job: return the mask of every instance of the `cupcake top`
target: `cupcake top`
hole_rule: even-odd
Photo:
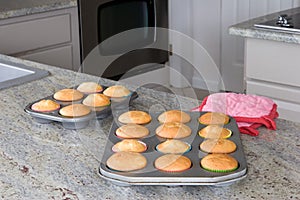
[[[175,138],[182,138],[190,136],[192,131],[191,130],[187,125],[181,123],[175,122],[169,122],[167,123],[161,124],[156,130],[156,134],[161,137],[164,138],[172,139]]]
[[[135,139],[125,139],[115,144],[112,148],[113,151],[116,152],[126,151],[127,152],[135,152],[139,153],[143,152],[147,149],[146,144],[142,142]]]
[[[162,171],[169,172],[181,172],[186,170],[190,168],[192,163],[191,164],[191,160],[185,156],[180,155],[176,154],[167,154],[160,157],[155,160],[154,164],[156,168]]]
[[[69,117],[79,117],[87,115],[91,112],[90,108],[82,104],[74,104],[66,106],[59,110],[59,112],[62,116]]]
[[[121,85],[114,85],[116,86],[111,86],[104,90],[103,94],[109,97],[116,98],[125,97],[129,95],[130,93],[130,91],[125,87]]]
[[[118,119],[119,121],[120,122],[124,124],[146,124],[150,122],[152,118],[151,117],[149,114],[143,111],[129,111],[120,115]]]
[[[238,167],[238,163],[236,159],[231,156],[227,154],[209,154],[207,155],[201,159],[200,163],[203,168],[210,171],[217,172],[228,172],[236,170]]]
[[[94,107],[108,106],[110,103],[110,99],[106,96],[102,94],[96,93],[92,94],[90,94],[84,99],[82,103],[87,106]]]
[[[57,110],[60,108],[60,104],[59,104],[56,102],[52,100],[41,100],[41,101],[34,103],[31,107],[32,110],[39,112],[49,112]]]
[[[141,125],[135,124],[127,124],[120,127],[116,130],[116,134],[118,137],[130,139],[138,138],[142,138],[148,135],[149,135],[149,130],[145,127]]]
[[[53,98],[59,101],[76,101],[82,99],[84,95],[80,91],[73,89],[63,89],[58,91],[54,94]]]
[[[236,148],[236,144],[230,140],[226,139],[205,139],[200,145],[200,149],[205,152],[210,153],[231,153],[235,151],[237,147]]]
[[[103,90],[102,86],[97,83],[93,82],[84,82],[80,84],[77,88],[77,90],[83,93],[97,93],[102,91]]]
[[[210,125],[212,124],[217,125],[221,125],[229,123],[229,117],[226,115],[222,113],[213,112],[209,112],[207,113],[206,113],[200,116],[199,119],[198,119],[201,124]]]
[[[114,170],[126,172],[137,170],[144,168],[147,164],[147,160],[146,159],[142,154],[134,152],[118,152],[116,153],[115,153],[111,156],[108,159],[106,163],[108,167]]]
[[[158,117],[158,121],[162,123],[171,122],[177,122],[186,123],[190,121],[191,119],[191,117],[186,113],[182,111],[178,110],[171,110],[164,112]]]
[[[208,138],[229,138],[231,136],[232,132],[232,131],[226,128],[220,127],[222,126],[214,125],[209,125],[202,129],[198,132],[201,137]]]
[[[178,154],[187,152],[190,148],[190,147],[191,146],[186,143],[179,140],[173,139],[169,139],[157,145],[156,148],[158,151],[167,154],[169,153]]]

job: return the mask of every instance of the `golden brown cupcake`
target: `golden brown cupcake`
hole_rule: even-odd
[[[232,131],[226,128],[220,127],[222,126],[214,125],[209,125],[202,129],[198,132],[201,137],[208,138],[223,138],[223,139],[231,137]]]
[[[102,94],[96,93],[92,94],[90,94],[84,99],[82,103],[87,106],[92,107],[97,107],[108,106],[110,103],[110,99],[106,96]]]
[[[200,116],[199,119],[198,119],[201,124],[208,125],[214,124],[215,125],[220,125],[227,124],[229,121],[229,117],[226,115],[222,113],[213,112],[210,112],[206,113]]]
[[[160,157],[155,160],[154,164],[156,168],[162,171],[169,172],[181,172],[186,170],[190,168],[192,163],[191,164],[191,160],[185,156],[180,155],[176,154],[167,154]]]
[[[158,121],[162,123],[171,122],[177,122],[186,123],[190,121],[191,119],[191,117],[186,113],[182,111],[178,110],[171,110],[164,112],[158,117]]]
[[[170,139],[177,138],[177,139],[186,137],[190,136],[192,131],[191,130],[187,125],[181,123],[175,122],[170,122],[162,124],[156,129],[156,134],[161,137],[164,138]]]
[[[111,86],[104,90],[103,94],[107,96],[112,98],[116,98],[127,97],[131,92],[125,87],[121,85],[114,85],[116,86]]]
[[[102,86],[97,83],[93,82],[84,82],[80,84],[77,88],[77,90],[83,93],[88,93],[86,94],[93,93],[97,93],[102,91],[103,90]]]
[[[140,153],[146,151],[147,147],[145,143],[142,142],[135,139],[125,139],[115,144],[112,148],[113,151],[116,152],[126,151],[127,152],[135,152]]]
[[[137,170],[144,168],[147,164],[147,160],[146,159],[142,154],[133,152],[116,152],[118,153],[114,153],[111,157],[110,156],[106,163],[108,167],[114,170],[126,172]]]
[[[59,112],[62,116],[69,117],[79,117],[87,115],[91,112],[90,108],[82,104],[71,104],[73,105],[69,105],[64,107],[59,110]]]
[[[237,147],[236,148],[236,144],[230,140],[226,139],[205,139],[200,145],[200,149],[205,152],[210,153],[231,153],[235,151]]]
[[[34,103],[31,107],[32,110],[39,112],[51,112],[59,109],[61,105],[56,102],[52,100],[41,100],[41,101]]]
[[[190,150],[190,145],[186,143],[179,140],[173,139],[169,139],[157,145],[156,148],[158,151],[167,154],[177,154],[184,153]]]
[[[209,154],[207,155],[201,159],[200,164],[203,168],[209,171],[218,172],[228,172],[236,170],[238,167],[238,163],[236,159],[231,156],[227,154]]]
[[[120,115],[118,119],[119,121],[120,122],[124,124],[146,124],[150,122],[152,118],[151,117],[149,114],[143,111],[129,111]]]
[[[54,94],[53,98],[59,101],[76,101],[82,99],[84,95],[80,91],[73,89],[63,89],[58,91]]]
[[[150,134],[148,128],[144,127],[144,126],[136,124],[127,124],[120,127],[116,130],[116,135],[121,138],[131,139],[135,139],[142,138]]]

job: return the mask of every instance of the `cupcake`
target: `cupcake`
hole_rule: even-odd
[[[235,151],[237,147],[235,143],[230,140],[226,139],[205,139],[200,145],[200,149],[205,152],[210,153],[231,153]]]
[[[160,125],[156,130],[156,134],[159,136],[163,138],[171,139],[176,138],[184,138],[190,136],[192,131],[191,130],[189,127],[184,124],[176,122],[170,122]]]
[[[112,148],[113,151],[116,152],[126,151],[127,152],[135,152],[140,153],[146,151],[147,147],[145,143],[142,142],[135,139],[125,139],[115,144]]]
[[[200,164],[203,168],[209,171],[218,172],[230,172],[236,170],[238,167],[238,163],[236,159],[231,156],[227,154],[209,154],[207,155],[201,159]]]
[[[190,121],[191,119],[191,117],[186,113],[182,111],[178,110],[171,110],[164,112],[158,117],[158,121],[162,123],[171,122],[177,122],[186,123]]]
[[[76,101],[82,99],[84,95],[80,91],[73,89],[63,89],[61,90],[56,92],[53,97],[55,97],[53,98],[59,101]]]
[[[176,154],[166,154],[156,159],[154,163],[154,166],[158,169],[162,171],[169,172],[181,172],[186,170],[190,168],[192,164],[190,159],[185,156],[180,155]]]
[[[118,98],[127,97],[131,92],[125,87],[121,85],[114,85],[116,86],[111,86],[104,90],[103,94],[109,97],[114,98]]]
[[[93,93],[97,93],[102,91],[103,90],[102,86],[97,83],[93,82],[84,82],[80,84],[77,88],[77,90],[83,93],[87,93],[88,94]]]
[[[96,93],[94,94],[90,94],[84,99],[82,103],[87,106],[92,107],[101,107],[110,105],[110,99],[106,96],[102,94]]]
[[[79,117],[87,115],[91,112],[90,108],[82,104],[71,104],[73,105],[69,105],[64,107],[59,110],[59,112],[62,116],[69,117]]]
[[[222,126],[214,125],[209,125],[199,131],[198,133],[201,137],[206,138],[224,138],[222,139],[228,138],[232,135],[232,131],[226,128],[220,127]]]
[[[115,153],[111,156],[108,159],[106,163],[107,167],[108,167],[111,169],[118,171],[126,172],[138,170],[143,168],[147,165],[147,161],[145,157],[142,154],[133,152],[118,152],[116,153]]]
[[[141,125],[135,124],[127,124],[120,127],[116,130],[116,135],[121,138],[130,139],[135,139],[142,138],[148,135],[149,135],[149,130],[145,127]]]
[[[213,112],[209,112],[207,113],[206,113],[200,116],[199,119],[198,119],[201,124],[208,125],[214,124],[217,125],[221,125],[229,123],[229,117],[226,115],[222,113]]]
[[[43,100],[39,101],[35,103],[31,106],[31,109],[38,112],[51,112],[59,109],[60,108],[60,104],[59,104],[52,100]]]
[[[118,119],[119,121],[120,122],[124,124],[146,124],[150,122],[152,118],[151,117],[149,114],[143,111],[129,111],[120,115]]]
[[[179,140],[171,139],[169,140],[167,140],[157,145],[156,148],[158,151],[167,154],[179,154],[184,153],[190,150],[190,145],[186,143]]]

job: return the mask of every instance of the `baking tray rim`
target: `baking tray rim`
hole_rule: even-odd
[[[218,182],[230,179],[232,179],[245,175],[247,172],[247,167],[246,167],[242,170],[238,172],[229,174],[226,174],[222,176],[210,177],[180,177],[176,176],[172,177],[167,176],[165,177],[145,177],[147,176],[141,177],[130,177],[117,174],[110,173],[101,168],[101,164],[99,170],[102,175],[118,180],[130,183],[140,183],[144,182],[157,183],[161,182],[172,183],[183,183],[187,182],[194,183],[200,182],[205,183],[211,183]]]
[[[101,173],[101,167],[99,167],[98,174],[100,177],[113,183],[117,185],[124,186],[136,186],[149,185],[172,186],[179,186],[183,185],[192,186],[203,185],[210,186],[208,185],[215,186],[223,186],[232,184],[243,179],[247,177],[247,171],[248,173],[247,167],[242,171],[243,173],[239,174],[239,176],[233,177],[230,178],[217,181],[207,181],[209,182],[195,180],[193,181],[166,181],[166,180],[154,182],[148,181],[127,181],[118,179],[111,177],[105,176],[105,175]],[[165,177],[165,179],[169,178],[171,177]],[[210,180],[212,180],[211,177]]]

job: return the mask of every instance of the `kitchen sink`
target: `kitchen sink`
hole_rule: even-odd
[[[22,84],[35,80],[42,78],[49,75],[49,72],[45,70],[39,69],[32,67],[27,66],[23,64],[18,63],[14,63],[10,61],[0,59],[0,89],[8,88],[13,86]]]

